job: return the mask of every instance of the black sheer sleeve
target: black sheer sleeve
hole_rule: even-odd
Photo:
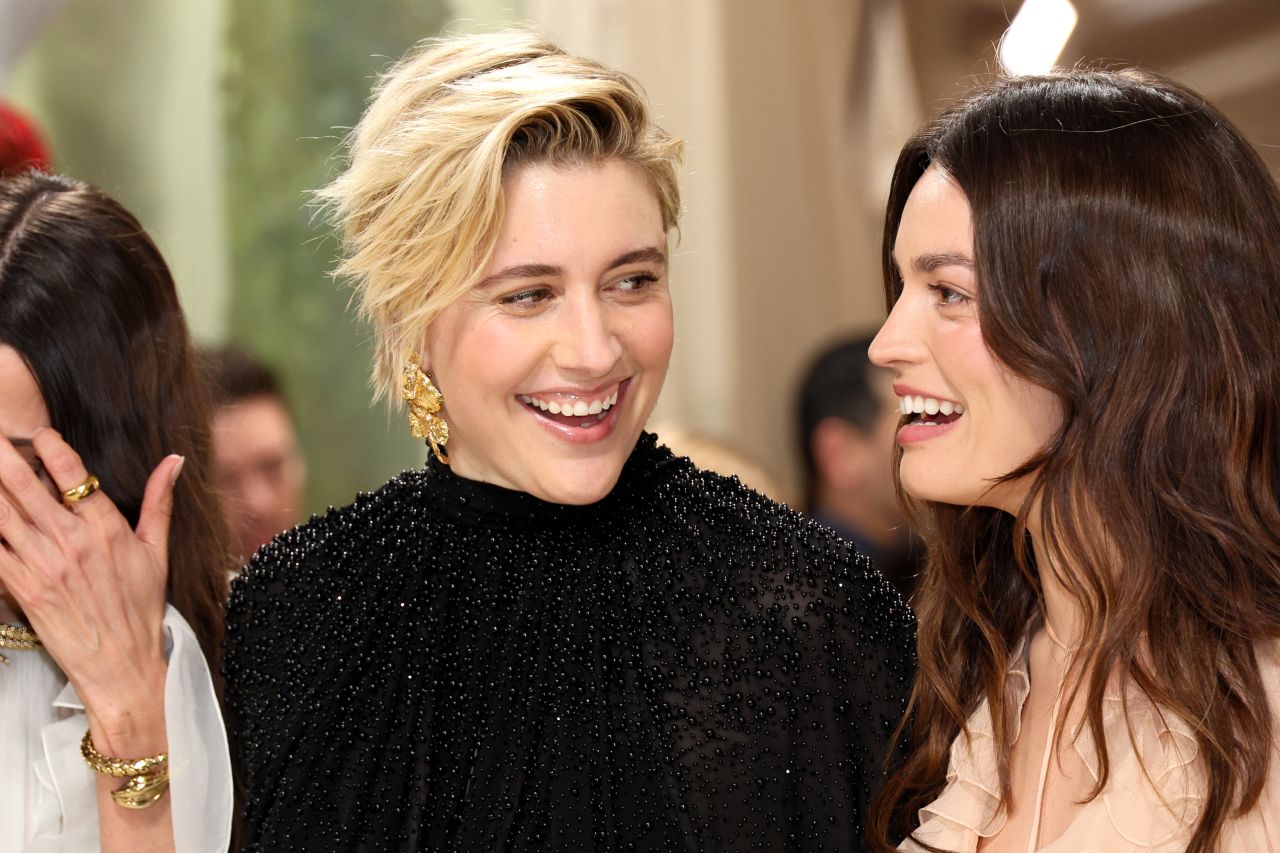
[[[849,850],[858,845],[869,802],[882,780],[889,738],[904,710],[914,668],[914,622],[900,598],[868,561],[829,531],[724,479],[703,473],[697,491],[711,499],[672,506],[668,523],[687,526],[690,535],[675,538],[700,545],[693,553],[673,555],[675,584],[669,604],[683,676],[668,687],[667,697],[676,715],[675,744],[705,839],[702,849]]]

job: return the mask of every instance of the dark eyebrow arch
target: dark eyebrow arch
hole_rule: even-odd
[[[609,266],[610,270],[627,264],[649,262],[665,265],[668,261],[665,252],[655,247],[648,247],[625,253],[618,257]]]
[[[562,272],[561,267],[545,264],[532,263],[512,266],[486,277],[478,283],[477,287],[483,288],[496,283],[509,280],[527,279],[556,276]]]
[[[972,271],[974,267],[973,259],[963,253],[949,252],[929,253],[918,256],[912,262],[913,269],[918,273],[929,273],[945,266],[956,266]]]
[[[486,277],[476,285],[481,288],[503,281],[549,277],[553,277],[563,273],[562,268],[554,265],[531,263],[512,266]],[[647,247],[625,253],[614,259],[606,268],[613,269],[627,264],[649,262],[665,265],[667,261],[665,252],[655,247]]]

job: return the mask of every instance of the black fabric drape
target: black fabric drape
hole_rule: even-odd
[[[225,665],[229,717],[247,790],[246,849],[350,851],[672,851],[689,850],[847,851],[856,849],[866,806],[882,775],[884,749],[902,711],[912,675],[914,639],[910,612],[870,565],[830,532],[730,480],[698,470],[643,436],[612,493],[597,505],[571,508],[459,477],[435,461],[281,537],[260,552],[233,588]]]

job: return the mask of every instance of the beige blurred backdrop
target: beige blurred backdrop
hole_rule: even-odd
[[[266,4],[229,0],[63,0],[35,16],[31,0],[0,0],[0,94],[36,115],[49,131],[59,168],[102,185],[140,214],[172,264],[195,332],[204,341],[238,340],[268,354],[301,399],[303,444],[313,459],[312,508],[340,502],[426,457],[370,404],[362,379],[367,340],[341,316],[347,293],[323,275],[334,247],[323,225],[308,218],[305,193],[321,180],[376,71],[421,36],[531,22],[572,49],[618,65],[643,83],[665,127],[686,139],[685,212],[672,270],[677,310],[677,341],[670,377],[655,417],[724,438],[794,489],[797,463],[791,433],[793,384],[812,351],[837,335],[873,328],[883,317],[879,262],[881,208],[896,149],[925,118],[995,67],[995,44],[1019,5],[1015,0],[383,0],[274,0]],[[1274,164],[1280,164],[1280,8],[1276,0],[1079,0],[1080,21],[1060,60],[1142,64],[1195,86],[1225,110]],[[345,81],[316,83],[328,56],[350,56]],[[289,227],[254,218],[269,204],[280,204]],[[297,54],[286,81],[273,79],[274,59]],[[316,104],[317,122],[285,112],[289,104]],[[408,23],[379,27],[368,16],[394,13]],[[300,157],[321,165],[308,169],[272,169]],[[282,35],[251,41],[262,26]],[[277,101],[258,96],[279,88]]]

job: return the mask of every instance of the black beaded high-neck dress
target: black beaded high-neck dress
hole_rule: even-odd
[[[232,590],[225,667],[229,723],[246,793],[245,849],[257,851],[853,851],[913,676],[914,627],[909,611],[868,562],[828,530],[728,479],[699,470],[642,436],[611,495],[593,506],[564,506],[460,477],[434,461],[282,536],[258,553]]]

